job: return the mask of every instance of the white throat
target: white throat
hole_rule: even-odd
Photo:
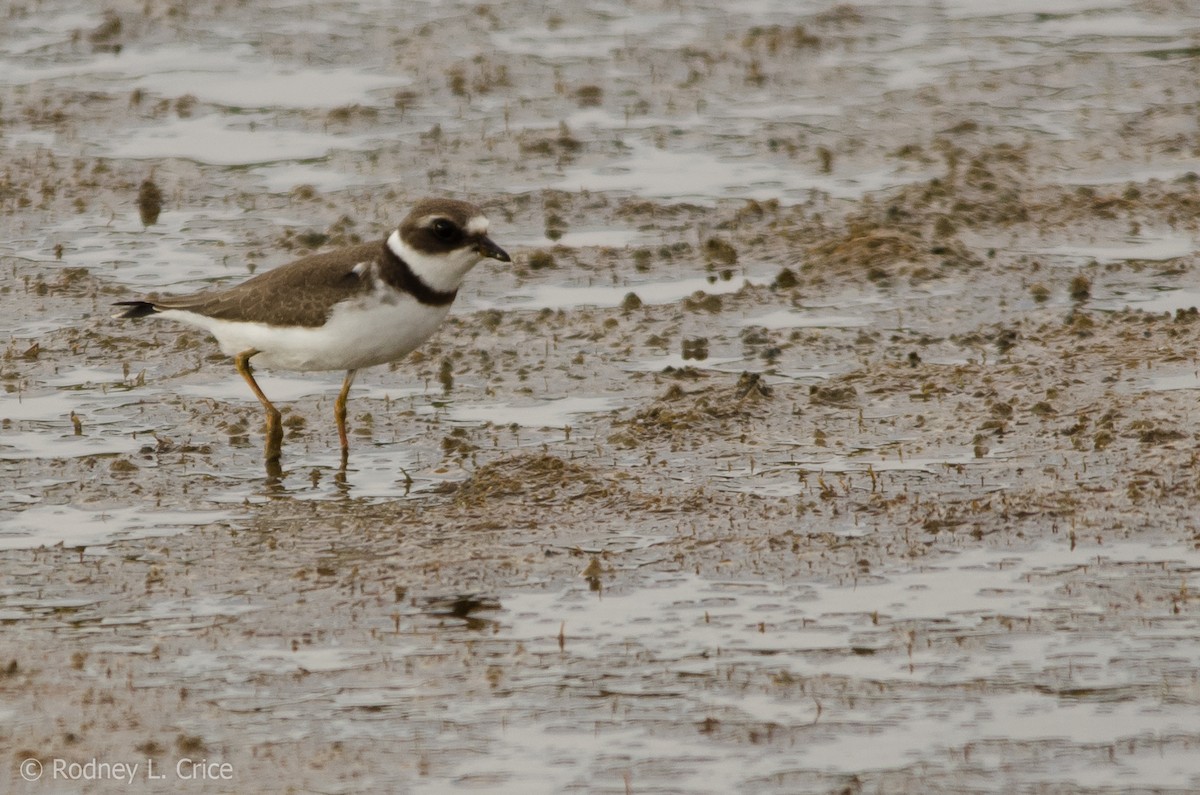
[[[412,248],[402,239],[399,230],[394,230],[386,241],[391,251],[408,265],[414,274],[429,287],[440,292],[452,292],[460,287],[465,276],[483,257],[472,247],[466,247],[439,254],[428,254],[419,252]]]

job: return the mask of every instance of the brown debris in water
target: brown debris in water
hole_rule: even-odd
[[[773,399],[774,390],[756,373],[742,373],[735,384],[703,389],[690,393],[673,384],[653,405],[638,411],[630,418],[619,421],[629,431],[615,434],[610,441],[623,447],[637,447],[641,438],[655,438],[703,428],[712,432],[724,432],[732,421],[758,418],[760,413],[751,409]]]
[[[143,225],[147,227],[157,223],[163,204],[163,193],[151,177],[147,177],[140,185],[137,200],[140,218]]]
[[[519,454],[499,459],[481,467],[455,492],[455,501],[461,505],[478,505],[497,500],[517,499],[524,502],[547,503],[568,500],[609,496],[611,489],[585,468],[556,456],[538,453],[534,454]]]

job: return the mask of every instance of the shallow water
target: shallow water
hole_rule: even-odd
[[[149,511],[137,506],[121,509],[82,509],[69,506],[43,504],[29,507],[5,523],[0,539],[0,549],[8,550],[47,547],[61,544],[69,548],[102,549],[108,544],[116,541],[168,535],[186,531],[190,528],[232,518],[232,514],[220,511],[162,512]]]
[[[1196,15],[1185,7],[1112,2],[907,4],[613,2],[563,10],[526,4],[412,3],[401,20],[388,3],[294,1],[186,9],[115,5],[123,26],[110,42],[101,14],[56,1],[8,10],[0,29],[0,151],[4,151],[0,400],[0,668],[0,739],[14,791],[125,791],[112,782],[21,782],[16,760],[210,757],[234,764],[235,782],[194,783],[197,791],[255,791],[264,781],[308,791],[751,792],[1190,792],[1200,788],[1194,462],[1195,331],[1177,312],[1198,305],[1193,197]],[[287,410],[284,474],[263,478],[259,405],[210,343],[172,327],[110,322],[110,302],[147,291],[184,292],[232,282],[300,255],[301,232],[378,236],[413,197],[434,192],[481,200],[516,264],[479,266],[445,327],[416,360],[364,373],[351,395],[351,462],[340,470],[331,413],[341,374],[262,373],[262,387]],[[152,175],[167,197],[157,224],[142,227],[136,185]],[[536,249],[554,251],[554,267],[528,267]],[[127,791],[176,791],[146,778]],[[794,289],[775,285],[783,267],[800,279]]]

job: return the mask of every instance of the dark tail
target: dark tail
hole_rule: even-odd
[[[133,318],[140,318],[154,314],[159,311],[152,302],[139,300],[137,301],[128,301],[116,302],[114,306],[129,308],[113,316],[118,319]]]

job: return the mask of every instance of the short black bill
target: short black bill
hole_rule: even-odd
[[[511,258],[508,253],[493,242],[490,238],[485,235],[478,238],[476,244],[476,251],[482,256],[495,259],[504,262],[511,262]]]

